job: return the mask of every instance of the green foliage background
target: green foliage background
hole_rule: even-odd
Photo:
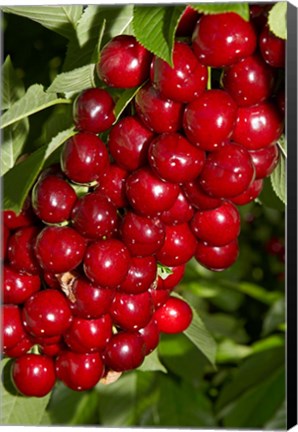
[[[209,332],[206,341],[216,341],[216,353],[211,352],[211,345],[205,349],[202,345],[203,338],[193,341],[189,334],[163,335],[158,351],[139,370],[126,373],[114,384],[107,386],[100,384],[90,391],[81,393],[71,391],[59,382],[51,395],[41,399],[23,397],[16,394],[10,382],[9,371],[10,361],[3,359],[2,413],[1,424],[46,425],[69,425],[138,426],[212,428],[222,427],[280,429],[285,428],[285,330],[284,263],[275,255],[269,254],[266,245],[274,237],[284,241],[284,205],[274,193],[271,180],[267,179],[264,191],[259,201],[240,208],[242,223],[240,239],[240,256],[236,264],[226,271],[214,274],[193,262],[188,264],[185,278],[176,291],[189,301]],[[100,46],[112,36],[121,32],[138,32],[137,23],[131,29],[131,7],[118,7],[109,10],[91,5],[81,19],[82,8],[77,5],[77,10],[71,12],[72,25],[63,25],[54,31],[30,19],[10,13],[2,13],[3,47],[7,75],[13,79],[14,92],[6,99],[2,96],[2,103],[7,100],[6,109],[25,94],[25,90],[36,83],[41,84],[35,106],[40,108],[34,111],[32,99],[28,110],[34,113],[28,117],[24,116],[4,129],[4,149],[15,153],[8,156],[13,159],[12,165],[4,167],[4,206],[18,209],[42,166],[49,163],[59,155],[59,147],[65,139],[73,133],[70,102],[81,87],[98,84],[92,70]],[[119,116],[137,89],[124,93],[116,105]],[[166,43],[161,47],[162,55],[170,61],[172,38],[165,38]],[[172,33],[184,7],[165,11],[173,17]],[[27,153],[32,154],[26,161],[13,167],[18,156]],[[139,9],[138,13],[142,22],[145,9]],[[278,182],[284,174],[284,168],[280,167]],[[215,368],[207,358],[215,356]],[[17,178],[21,186],[16,191],[14,186]],[[18,144],[11,149],[9,138]],[[164,6],[157,13],[164,17]],[[238,13],[246,14],[242,4]],[[27,8],[17,8],[23,12]],[[46,96],[43,89],[48,89]]]

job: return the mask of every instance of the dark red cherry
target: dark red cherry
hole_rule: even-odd
[[[103,375],[104,371],[104,366],[100,354],[96,352],[94,353],[78,353],[70,351],[64,351],[56,358],[55,367],[57,378],[61,380],[66,386],[75,391],[84,391],[93,388],[98,382]]]
[[[132,257],[129,269],[126,277],[119,287],[119,291],[131,294],[137,294],[148,290],[148,289],[156,278],[157,266],[156,259],[152,256],[145,257]]]
[[[16,305],[6,304],[1,306],[2,330],[2,346],[4,351],[11,348],[18,344],[26,335],[25,330],[22,324],[21,315],[21,309]]]
[[[154,133],[150,130],[135,116],[128,116],[123,118],[114,125],[110,132],[108,144],[112,157],[120,166],[129,171],[135,170],[146,164],[147,157],[147,153],[150,142],[154,135]]]
[[[244,59],[241,61],[225,69],[222,80],[224,87],[234,99],[238,106],[250,106],[265,101],[271,95],[274,83],[275,74],[273,69],[265,63],[260,55],[254,55]]]
[[[123,219],[121,229],[122,239],[125,244],[133,256],[150,256],[157,252],[161,247],[164,241],[165,235],[165,227],[158,218],[150,218],[141,216],[131,212],[127,212]]]
[[[158,346],[160,337],[160,333],[159,328],[155,319],[152,318],[146,326],[138,331],[141,335],[145,343],[146,347],[145,355],[147,355],[151,352]]]
[[[58,289],[60,289],[60,283],[57,277],[54,273],[46,271],[44,271],[43,274],[43,278],[45,283],[47,287]]]
[[[26,354],[16,359],[15,359],[12,365],[11,374],[13,382],[19,392],[26,396],[35,397],[42,397],[48,394],[54,386],[56,379],[54,364],[51,358],[43,355],[31,354]]]
[[[36,218],[32,209],[30,196],[27,197],[19,214],[12,210],[3,210],[3,222],[5,226],[9,228],[9,230],[16,230],[16,229],[32,225],[36,222]]]
[[[165,241],[163,245],[156,255],[157,260],[161,263],[166,266],[178,266],[184,264],[192,258],[195,252],[197,242],[189,227],[190,226],[186,223],[183,224],[166,226],[166,232]]]
[[[152,69],[153,77],[152,81],[154,86],[158,89],[163,97],[179,102],[186,103],[190,102],[196,98],[205,90],[207,82],[208,74],[207,67],[199,63],[192,50],[187,43],[176,41],[173,50],[173,68],[167,62],[156,56],[153,59],[153,64]]]
[[[112,335],[112,320],[109,314],[106,314],[96,319],[86,319],[74,317],[70,326],[64,334],[64,340],[69,348],[70,350],[81,353],[89,353],[103,350],[110,339]]]
[[[187,5],[184,11],[179,20],[177,29],[176,30],[176,36],[179,37],[190,37],[192,34],[196,24],[199,18],[199,13],[190,6],[192,5]]]
[[[254,3],[256,4],[250,4],[249,7],[250,16],[250,20],[256,30],[258,34],[262,31],[267,22],[268,18],[268,13],[272,6],[272,4],[260,4]]]
[[[186,135],[191,142],[203,150],[212,151],[222,146],[227,139],[231,136],[236,119],[237,111],[237,106],[231,96],[223,90],[214,89],[205,91],[201,96],[186,106],[183,119],[183,127]]]
[[[110,94],[105,89],[97,88],[90,88],[82,91],[78,96],[74,102],[73,107],[73,117],[76,129],[80,131],[90,132],[96,134],[105,131],[111,127],[115,120],[114,110],[115,104]]]
[[[115,324],[124,330],[131,331],[137,330],[146,326],[149,322],[153,314],[154,308],[150,293],[148,291],[135,294],[128,294],[120,291],[115,294],[110,310],[110,314]]]
[[[146,80],[149,75],[149,71],[152,54],[138,42],[134,36],[126,35],[121,35],[114,37],[105,45],[101,51],[99,61],[97,65],[97,73],[100,79],[104,81],[109,87],[124,88],[131,88],[139,85]]]
[[[41,354],[51,357],[57,357],[60,353],[66,349],[66,346],[64,342],[62,341],[59,342],[47,345],[39,345],[39,350]]]
[[[154,306],[155,310],[156,309],[165,303],[168,298],[169,298],[170,294],[171,291],[168,289],[157,289],[154,285],[156,284],[152,284],[152,285],[148,290],[151,296]]]
[[[123,332],[118,333],[113,336],[107,345],[104,355],[104,360],[107,366],[112,370],[120,372],[137,368],[142,364],[145,356],[146,350],[146,346],[143,338],[140,333],[134,332]]]
[[[254,179],[255,171],[251,157],[247,149],[237,144],[227,143],[220,149],[209,154],[200,176],[200,184],[207,193],[215,197],[221,198],[230,198],[238,195],[245,191],[250,185]]]
[[[30,274],[34,274],[38,273],[40,268],[34,252],[34,246],[36,239],[39,232],[39,228],[35,226],[29,226],[27,227],[19,228],[14,234],[10,236],[8,244],[8,259],[11,266],[14,270],[24,273]]]
[[[239,107],[237,114],[237,118],[232,137],[234,141],[244,146],[250,150],[256,150],[270,146],[275,144],[282,134],[284,125],[283,119],[276,106],[271,103],[264,102],[262,103],[248,107]]]
[[[171,271],[171,273],[167,275],[166,279],[162,279],[159,275],[158,280],[158,284],[157,288],[158,290],[162,289],[171,290],[171,291],[180,283],[183,278],[185,271],[185,264],[177,266],[170,266],[169,268]]]
[[[277,105],[282,115],[285,115],[286,109],[285,92],[285,88],[280,88],[278,92],[277,93],[276,102],[277,100]]]
[[[98,181],[101,175],[102,175],[108,164],[108,154],[106,146],[100,138],[93,134],[85,132],[81,132],[68,139],[64,144],[61,155],[61,167],[66,176],[73,182],[83,184]]]
[[[272,33],[267,25],[266,25],[260,35],[259,40],[259,47],[262,55],[266,63],[272,67],[281,68],[285,68],[285,51],[286,53],[285,44],[285,40],[278,37]]]
[[[45,337],[60,336],[69,327],[71,320],[71,313],[67,298],[60,291],[53,289],[45,289],[47,290],[40,291],[32,295],[25,303],[22,314],[24,326],[28,332],[35,336],[44,338]]]
[[[127,207],[128,203],[126,195],[125,186],[126,180],[129,174],[126,170],[114,163],[109,165],[100,179],[100,183],[96,189],[96,192],[99,191],[108,198],[113,205],[117,208]]]
[[[15,345],[14,345],[10,348],[4,349],[3,352],[7,357],[12,358],[17,358],[22,356],[28,352],[32,347],[34,343],[30,337],[28,336],[30,335],[25,334],[25,336]]]
[[[46,271],[54,273],[62,273],[70,271],[76,268],[82,261],[85,251],[86,244],[84,238],[76,231],[72,228],[66,226],[62,227],[55,226],[53,227],[46,227],[40,232],[36,240],[35,248],[36,256],[42,268]]]
[[[189,305],[184,300],[177,298],[173,297],[169,297],[164,304],[157,309],[154,314],[154,318],[156,321],[160,332],[171,334],[181,333],[187,329],[191,323],[193,314],[191,309]]]
[[[126,191],[129,202],[136,212],[148,216],[156,216],[160,213],[170,208],[174,203],[179,193],[179,186],[176,184],[161,180],[150,168],[146,167],[133,172],[127,179],[126,184]]]
[[[4,260],[5,260],[7,256],[8,247],[8,243],[10,235],[10,231],[8,227],[5,225],[3,225],[2,228],[2,249],[1,254],[2,252],[1,259]]]
[[[68,220],[73,207],[77,199],[77,196],[73,188],[62,178],[57,176],[49,175],[38,181],[35,185],[32,192],[32,205],[36,214],[43,222],[51,224],[61,223],[62,222]]]
[[[278,163],[279,159],[279,155],[280,155],[278,146],[277,144],[272,146],[263,148],[258,150],[250,151],[250,154],[255,167],[256,175],[256,179],[264,178],[270,175],[273,171]]]
[[[192,206],[186,198],[184,194],[181,189],[181,191],[176,199],[176,200],[171,208],[162,212],[160,216],[160,220],[165,224],[172,225],[188,222],[192,218],[194,211]]]
[[[225,245],[237,238],[240,232],[240,216],[238,210],[232,203],[225,201],[221,206],[211,210],[200,211],[196,212],[191,222],[191,227],[193,232],[200,241],[204,241],[210,244],[221,246]]]
[[[243,192],[243,193],[235,197],[231,198],[231,200],[234,204],[239,205],[245,205],[254,200],[261,194],[263,187],[263,179],[257,179],[250,185],[248,189]]]
[[[226,245],[222,246],[217,246],[211,245],[205,242],[198,242],[195,254],[195,259],[203,266],[213,271],[222,271],[228,268],[235,263],[238,257],[239,252],[238,241],[234,239],[232,242]]]
[[[33,293],[39,291],[41,283],[39,275],[34,275],[24,274],[16,271],[8,265],[3,265],[3,276],[2,301],[7,304],[21,304],[25,302]]]
[[[169,132],[173,132],[177,131],[181,128],[182,124],[183,105],[180,103],[163,97],[158,90],[155,89],[152,84],[148,83],[138,91],[135,97],[135,106],[137,114],[146,126],[150,129],[158,133]]]
[[[200,18],[194,30],[192,37],[192,47],[196,56],[202,64],[213,67],[223,67],[234,63],[252,54],[255,50],[257,42],[256,34],[253,26],[250,22],[246,21],[238,14],[233,12],[223,13],[204,15]]]
[[[104,237],[111,237],[117,228],[118,221],[117,208],[100,192],[95,192],[84,195],[79,198],[72,211],[71,218],[74,229],[83,236],[89,239],[100,239]]]
[[[84,260],[84,270],[87,277],[93,282],[105,287],[114,288],[121,284],[124,280],[128,272],[130,264],[130,255],[124,243],[116,239],[109,239],[107,240],[100,240],[89,245],[87,248]]]
[[[94,319],[98,318],[107,313],[109,309],[115,294],[114,290],[112,289],[93,284],[86,278],[79,276],[74,282],[72,289],[75,301],[72,305],[72,310],[73,314],[79,317],[87,319]]]
[[[193,180],[198,176],[202,169],[205,161],[205,153],[201,150],[190,144],[181,134],[175,133],[164,133],[155,138],[150,144],[148,152],[148,158],[152,169],[160,178],[173,183],[181,183]]]
[[[217,198],[212,197],[206,193],[200,184],[200,177],[194,181],[185,183],[182,185],[182,189],[188,202],[195,208],[201,210],[213,209],[221,205],[223,199]]]

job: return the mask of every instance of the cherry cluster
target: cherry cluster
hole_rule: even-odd
[[[147,50],[131,35],[116,36],[103,47],[96,69],[103,86],[82,91],[74,102],[73,115],[76,133],[64,143],[61,153],[61,163],[47,167],[41,172],[19,216],[9,210],[4,211],[4,219],[3,345],[4,355],[13,358],[12,378],[17,389],[25,395],[40,397],[48,393],[58,379],[74,390],[89,390],[99,381],[140,366],[146,356],[158,346],[160,332],[177,333],[186,330],[192,319],[192,310],[185,301],[170,294],[183,278],[186,263],[193,258],[208,269],[221,272],[237,260],[240,218],[237,206],[247,204],[260,194],[264,178],[271,174],[279,160],[277,141],[283,132],[284,99],[278,91],[280,71],[284,65],[284,42],[271,33],[265,23],[266,8],[252,8],[250,23],[234,13],[200,15],[188,6],[179,24],[173,52],[173,67]],[[141,86],[116,122],[114,100],[111,89],[127,89]]]

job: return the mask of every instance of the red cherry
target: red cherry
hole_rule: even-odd
[[[143,338],[140,334],[136,332],[132,333],[128,332],[119,332],[113,336],[107,345],[104,356],[105,363],[112,370],[120,372],[135,369],[140,366],[143,362],[145,356],[146,350],[146,346]]]
[[[118,208],[126,207],[128,204],[125,188],[126,180],[128,176],[128,172],[116,164],[110,164],[102,176],[99,184],[95,191],[97,192],[99,191],[108,198],[115,207]]]
[[[161,213],[160,220],[165,224],[170,225],[174,225],[187,222],[193,217],[194,211],[192,206],[186,198],[184,194],[181,190],[173,205],[173,206]]]
[[[47,227],[42,230],[37,237],[35,247],[36,256],[42,268],[46,271],[54,273],[62,273],[70,271],[76,268],[82,261],[85,250],[85,239],[76,231],[68,226],[60,227],[55,226],[53,227]]]
[[[205,242],[198,242],[197,247],[195,254],[195,259],[203,266],[213,271],[222,271],[234,264],[238,257],[239,252],[238,241],[234,239],[232,242],[226,245],[222,246],[217,246],[211,245]]]
[[[67,299],[62,293],[54,289],[45,289],[47,290],[40,291],[32,295],[26,302],[23,309],[23,322],[27,331],[35,336],[44,338],[45,337],[60,336],[69,327],[71,320],[71,313]]]
[[[9,228],[5,225],[3,225],[2,228],[2,252],[1,259],[4,260],[6,259],[7,255],[8,247],[8,243],[10,235],[10,233]]]
[[[65,351],[65,346],[64,342],[60,342],[54,343],[50,345],[40,345],[39,348],[41,354],[51,357],[55,357],[59,355],[64,349]]]
[[[164,304],[155,311],[154,315],[154,319],[156,320],[159,330],[164,333],[173,334],[180,333],[186,330],[189,326],[192,320],[192,311],[189,305],[184,300],[177,298],[173,297],[169,297]]]
[[[156,320],[152,318],[146,326],[138,331],[141,335],[145,343],[146,347],[145,355],[147,355],[150,353],[158,346],[160,337],[160,333],[158,325]]]
[[[147,291],[155,279],[156,278],[157,266],[156,259],[152,256],[145,257],[132,257],[130,266],[126,277],[119,287],[119,291],[131,294],[136,294]]]
[[[170,294],[170,290],[168,289],[157,289],[157,288],[153,286],[154,284],[148,289],[150,290],[148,290],[151,296],[154,306],[155,310],[156,309],[165,303],[168,298],[169,298]]]
[[[22,227],[29,226],[34,224],[36,220],[34,213],[31,206],[31,200],[28,195],[23,205],[21,212],[17,214],[12,210],[3,210],[3,221],[4,225],[8,227],[10,231],[11,230],[15,230]]]
[[[190,6],[192,5],[187,5],[182,15],[179,20],[177,29],[176,30],[176,36],[179,37],[188,37],[192,35],[194,29],[197,22],[199,18],[199,13]]]
[[[57,357],[55,365],[57,377],[69,388],[76,391],[84,391],[93,388],[98,382],[103,375],[104,371],[104,366],[101,357],[99,353],[77,353],[70,351],[64,351]]]
[[[54,386],[56,380],[54,364],[51,358],[43,355],[30,354],[26,354],[14,360],[11,371],[11,375],[15,386],[19,392],[26,396],[37,397],[42,397],[48,394]]]
[[[2,305],[1,309],[2,323],[2,342],[3,350],[7,350],[12,348],[18,344],[26,335],[21,319],[21,313],[20,308],[16,305]]]
[[[235,197],[231,198],[231,200],[234,204],[239,205],[245,205],[254,200],[261,194],[263,187],[263,179],[257,179],[250,185],[248,189],[241,194]]]
[[[97,134],[110,128],[115,120],[114,110],[115,104],[110,94],[105,89],[97,88],[89,88],[80,93],[74,102],[73,107],[73,116],[75,125],[77,130],[89,132]]]
[[[280,68],[285,68],[285,51],[286,53],[285,44],[285,40],[278,37],[272,33],[267,25],[266,25],[260,35],[259,40],[259,45],[261,53],[266,63],[273,67]]]
[[[135,211],[146,216],[156,216],[160,213],[170,208],[174,203],[179,193],[179,188],[177,184],[164,181],[154,174],[150,168],[146,167],[133,172],[127,179],[126,184],[126,191],[128,199]]]
[[[160,290],[160,289],[164,290],[164,289],[172,291],[180,282],[183,278],[185,271],[185,264],[181,264],[183,265],[169,267],[172,273],[170,273],[165,279],[161,279],[160,276],[158,280],[158,285],[157,289]],[[161,284],[161,289],[160,287]]]
[[[237,107],[231,96],[223,90],[214,89],[205,91],[201,96],[186,106],[183,119],[183,127],[187,137],[194,144],[203,150],[212,151],[222,146],[227,139],[231,136],[236,119],[237,111]]]
[[[252,54],[255,50],[257,42],[256,38],[256,34],[252,24],[246,21],[238,14],[233,12],[223,13],[205,15],[202,16],[197,23],[192,36],[192,47],[195,54],[201,63],[213,67],[223,67],[234,63]]]
[[[267,177],[271,174],[277,165],[279,160],[280,154],[279,149],[277,144],[272,146],[263,148],[258,150],[250,150],[250,154],[255,167],[256,175],[256,179],[259,179]]]
[[[58,289],[60,289],[61,286],[59,281],[54,273],[46,271],[44,271],[43,274],[43,278],[45,283],[47,287]]]
[[[39,275],[34,275],[24,274],[16,271],[8,265],[3,265],[3,286],[2,290],[3,298],[3,302],[7,304],[21,304],[25,302],[33,293],[37,292],[40,288],[41,283]]]
[[[101,240],[90,244],[87,248],[84,260],[84,270],[87,277],[93,282],[105,287],[115,288],[123,282],[128,272],[130,264],[130,255],[124,243],[116,239],[109,239],[107,240]]]
[[[261,148],[267,147],[275,144],[282,134],[284,125],[282,117],[274,104],[270,103],[264,102],[257,105],[246,107],[240,107],[238,110],[236,124],[231,138],[236,142],[244,146],[250,150],[257,150]]]
[[[17,271],[29,274],[34,274],[38,273],[40,269],[34,252],[34,246],[37,236],[40,231],[38,227],[34,226],[29,226],[27,227],[19,228],[14,234],[10,236],[8,247],[8,259],[12,268]]]
[[[212,197],[206,193],[200,184],[200,177],[194,181],[186,183],[182,185],[182,188],[187,200],[191,205],[197,209],[202,210],[213,209],[221,205],[223,199],[217,198]]]
[[[26,334],[17,344],[10,348],[8,348],[4,350],[3,351],[6,356],[10,358],[17,358],[22,356],[28,352],[32,347],[33,346],[33,342],[31,338]]]

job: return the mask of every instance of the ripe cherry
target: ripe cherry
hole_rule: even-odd
[[[180,19],[179,20],[178,26],[176,30],[176,36],[179,37],[190,37],[192,34],[196,24],[199,18],[199,13],[190,6],[192,5],[187,5]]]
[[[186,198],[182,190],[181,190],[174,203],[173,206],[161,213],[160,220],[165,224],[170,225],[174,225],[187,222],[193,217],[194,211],[192,206]]]
[[[98,186],[95,190],[96,192],[99,191],[108,198],[113,205],[117,208],[127,207],[128,203],[125,188],[126,180],[129,175],[127,171],[119,166],[115,163],[108,166],[101,178]]]
[[[154,314],[154,318],[156,321],[160,332],[171,334],[181,333],[188,328],[192,320],[192,311],[189,305],[184,300],[177,298],[173,297],[169,297],[163,305],[156,310]]]
[[[20,308],[16,305],[2,305],[1,309],[2,323],[2,342],[3,350],[11,349],[21,341],[26,335],[25,330],[22,324]]]
[[[234,239],[232,242],[226,245],[222,246],[217,246],[211,245],[205,242],[198,242],[197,247],[195,254],[195,259],[203,266],[213,271],[222,271],[230,267],[237,260],[239,252],[238,241]]]
[[[17,344],[10,348],[4,349],[3,348],[3,352],[7,357],[12,358],[17,358],[22,356],[28,352],[32,347],[34,343],[29,335],[26,334]]]
[[[70,271],[76,268],[82,261],[85,250],[85,239],[76,231],[72,228],[66,226],[62,227],[55,226],[53,227],[46,227],[40,232],[36,240],[35,248],[36,256],[42,268],[46,271],[54,273],[62,273]]]
[[[261,194],[263,187],[263,179],[257,179],[249,186],[250,187],[241,194],[235,197],[231,198],[231,201],[235,204],[239,206],[240,205],[245,205],[254,200]]]
[[[101,50],[99,62],[97,65],[97,71],[99,78],[105,82],[109,87],[124,88],[131,88],[139,85],[146,80],[149,75],[150,62],[152,57],[151,53],[147,50],[138,42],[134,36],[126,35],[120,35],[111,39]]]
[[[176,184],[161,180],[150,168],[146,167],[133,172],[127,179],[126,184],[126,191],[129,202],[136,212],[148,216],[156,216],[160,213],[170,208],[174,203],[179,193],[179,186]]]
[[[2,294],[3,296],[2,301],[7,304],[21,304],[25,302],[33,293],[37,292],[40,288],[41,283],[39,275],[34,275],[24,274],[16,271],[8,265],[3,265],[3,283]]]
[[[148,290],[152,298],[152,299],[154,306],[155,310],[156,309],[165,303],[168,298],[169,298],[170,294],[170,290],[168,289],[157,289],[154,285],[156,284],[152,284],[152,286]]]
[[[141,334],[146,346],[145,356],[146,355],[147,355],[153,351],[158,345],[160,337],[160,333],[159,328],[157,322],[153,317],[144,328],[139,329],[139,333]]]
[[[108,164],[108,153],[105,145],[100,138],[93,134],[85,132],[81,132],[70,138],[64,143],[61,155],[61,167],[66,176],[72,181],[76,183],[83,184],[98,181],[101,175],[102,175]]]
[[[40,268],[34,252],[34,245],[38,234],[40,230],[38,226],[29,226],[27,227],[19,228],[14,234],[10,236],[8,244],[8,259],[11,266],[15,270],[24,273],[30,274],[34,274],[38,273]]]
[[[87,248],[84,260],[84,270],[87,277],[93,282],[105,287],[114,288],[121,284],[124,280],[128,272],[130,264],[130,255],[124,243],[116,239],[109,239],[107,240],[100,240],[90,244]]]
[[[194,144],[203,150],[212,151],[222,146],[232,133],[236,119],[237,111],[237,106],[232,98],[226,91],[217,89],[205,91],[201,96],[186,106],[183,119],[183,127],[187,137]]]
[[[22,312],[23,322],[25,327],[28,332],[35,336],[45,338],[45,337],[60,336],[69,327],[71,320],[71,312],[67,298],[59,291],[55,289],[45,289],[47,290],[40,291],[32,295],[26,302]]]
[[[258,150],[250,151],[250,154],[255,167],[256,175],[256,179],[264,178],[270,175],[273,171],[278,163],[280,154],[279,153],[279,149],[277,144],[272,146],[263,148]]]
[[[259,40],[259,47],[262,55],[266,63],[272,67],[279,68],[285,68],[285,40],[278,37],[272,33],[267,25],[266,25],[260,35]]]
[[[54,364],[52,358],[42,355],[30,354],[26,354],[14,360],[11,371],[11,375],[15,386],[19,392],[26,396],[37,397],[42,397],[48,394],[54,386],[56,379]]]
[[[15,230],[22,227],[29,226],[35,224],[36,218],[32,209],[30,196],[27,197],[19,214],[12,210],[3,210],[3,221],[4,225],[8,227],[10,231],[11,230]]]
[[[8,243],[10,235],[10,231],[8,227],[5,225],[3,225],[2,228],[2,233],[1,239],[2,237],[2,242],[1,259],[4,260],[5,260],[7,256],[8,248]]]
[[[97,88],[90,88],[82,91],[78,96],[74,102],[73,107],[73,116],[75,125],[77,130],[96,134],[105,131],[111,127],[115,120],[114,110],[115,104],[110,94],[105,89]]]
[[[129,269],[125,279],[121,284],[119,288],[120,291],[130,294],[136,294],[147,291],[155,279],[157,270],[157,265],[155,257],[151,256],[145,257],[132,257]]]
[[[181,265],[168,267],[171,271],[171,273],[164,279],[163,279],[159,276],[158,280],[158,284],[157,288],[158,290],[162,289],[171,290],[171,291],[181,282],[185,272],[185,265],[183,264]]]
[[[198,176],[202,169],[205,161],[205,153],[201,150],[190,144],[181,134],[175,133],[164,133],[155,138],[150,144],[148,152],[148,158],[152,169],[160,178],[173,183],[183,183],[193,180]]]
[[[232,12],[227,13],[223,13],[207,15],[203,15],[197,23],[192,36],[192,47],[196,56],[202,64],[213,67],[223,67],[234,63],[252,54],[255,50],[257,41],[255,31],[252,24],[244,20],[239,14]]]
[[[213,209],[221,205],[223,199],[217,198],[212,197],[206,193],[200,184],[200,178],[199,178],[192,182],[188,182],[182,185],[182,189],[185,195],[188,202],[195,208],[201,210]]]

